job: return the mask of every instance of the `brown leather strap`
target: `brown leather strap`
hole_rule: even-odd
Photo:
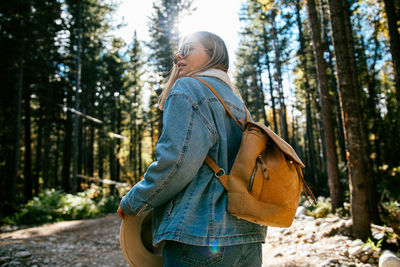
[[[250,121],[249,112],[244,102],[243,103],[244,109],[246,118],[246,122],[249,122]]]
[[[215,175],[220,181],[226,190],[228,191],[228,176],[223,169],[221,169],[207,154],[205,161],[214,172]]]
[[[205,161],[214,172],[215,175],[220,181],[226,190],[228,191],[228,176],[223,169],[219,167],[215,161],[209,156],[207,154]],[[211,91],[217,98],[225,109],[228,114],[234,121],[240,129],[244,130],[244,124],[239,122],[234,116],[226,104],[218,93],[210,84],[203,80],[197,77],[192,77],[198,80],[208,87]],[[245,115],[246,117],[246,121],[249,121],[249,112],[246,107],[244,103],[243,103]]]
[[[302,172],[301,169],[301,168],[298,164],[294,164],[300,180],[303,185],[303,192],[306,198],[310,205],[311,205],[311,202],[309,198],[310,196],[313,201],[314,205],[317,205],[317,202],[315,197],[310,189],[306,183]]]
[[[232,119],[233,119],[240,129],[244,130],[243,126],[239,123],[239,122],[234,116],[219,94],[218,93],[210,84],[203,80],[197,77],[192,77],[200,81],[207,86],[218,99],[225,109],[226,111]],[[248,117],[246,110],[248,109],[245,109],[246,117],[247,120],[247,115]]]

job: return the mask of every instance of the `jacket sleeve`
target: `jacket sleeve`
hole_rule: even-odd
[[[135,185],[123,198],[121,202],[122,209],[128,214],[133,215],[137,215],[144,211],[163,204],[171,199],[187,186],[195,176],[202,165],[209,150],[216,139],[212,131],[197,106],[188,95],[183,92],[174,92],[172,89],[166,102],[163,116],[163,129],[155,151],[157,160],[151,164],[144,175],[144,179]]]

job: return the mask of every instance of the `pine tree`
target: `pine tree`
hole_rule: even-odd
[[[333,41],[335,51],[336,65],[340,87],[340,98],[344,120],[344,125],[346,137],[346,145],[350,184],[350,196],[353,226],[353,233],[357,238],[366,239],[371,235],[370,216],[368,207],[367,192],[367,178],[366,173],[367,169],[367,165],[364,160],[364,156],[366,152],[361,140],[362,134],[361,135],[360,121],[362,121],[362,116],[360,110],[357,106],[360,105],[354,78],[356,75],[352,66],[351,57],[355,57],[350,53],[354,50],[349,47],[352,43],[348,38],[348,32],[346,24],[348,13],[347,6],[341,1],[335,1],[329,0],[330,16],[332,25]]]
[[[307,7],[308,19],[311,26],[314,52],[317,64],[318,82],[319,91],[321,102],[322,114],[326,146],[327,165],[330,194],[332,201],[332,212],[343,205],[342,192],[341,185],[339,179],[339,174],[334,132],[332,118],[331,102],[330,100],[328,78],[326,72],[326,64],[323,55],[324,51],[323,46],[317,13],[317,11],[314,0],[307,0]]]

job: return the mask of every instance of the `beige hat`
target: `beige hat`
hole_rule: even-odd
[[[139,216],[134,216],[126,215],[121,224],[120,233],[120,244],[125,258],[131,267],[162,267],[164,260],[161,255],[162,247],[153,247],[152,242],[152,237],[151,222],[152,214],[150,210]]]

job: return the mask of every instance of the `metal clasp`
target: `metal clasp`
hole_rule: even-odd
[[[222,169],[221,169],[216,173],[214,173],[215,177],[218,178],[221,176],[225,175],[225,171]]]

